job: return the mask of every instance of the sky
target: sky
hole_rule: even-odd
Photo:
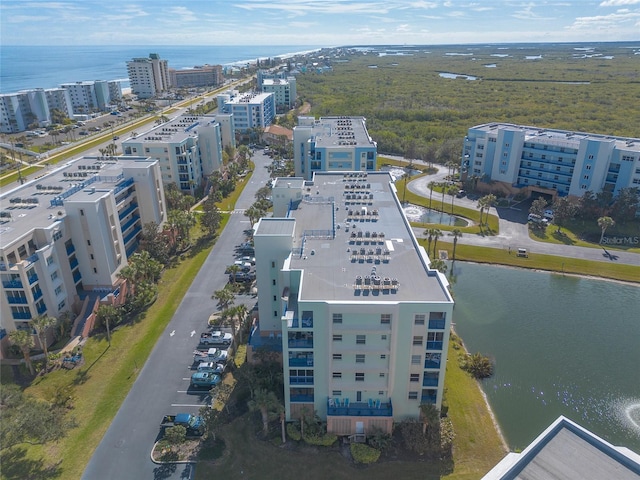
[[[140,0],[136,1],[120,0],[0,0],[0,43],[7,45],[295,45],[322,46],[408,44],[418,45],[535,42],[640,41],[640,0],[407,0]]]

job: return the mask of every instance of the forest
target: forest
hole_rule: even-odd
[[[466,131],[472,126],[492,122],[504,122],[593,133],[637,138],[640,121],[640,46],[624,43],[600,43],[596,44],[531,44],[375,47],[345,47],[321,50],[301,67],[302,74],[296,76],[299,99],[311,103],[311,114],[317,117],[333,115],[365,116],[370,136],[378,143],[378,152],[445,162],[459,156]]]

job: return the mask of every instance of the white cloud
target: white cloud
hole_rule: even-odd
[[[601,7],[605,7],[624,6],[640,4],[640,0],[606,0],[602,2],[601,2],[599,6]]]
[[[53,17],[45,16],[21,15],[6,15],[5,21],[9,23],[27,23],[39,21],[53,21]]]
[[[612,29],[617,28],[628,22],[638,22],[640,18],[640,12],[625,11],[621,13],[616,13],[605,15],[586,17],[578,17],[568,29],[575,30],[604,29],[602,28]]]
[[[179,17],[179,21],[188,22],[198,21],[198,16],[192,12],[192,11],[185,7],[180,6],[176,6],[170,8],[166,10],[170,15]]]

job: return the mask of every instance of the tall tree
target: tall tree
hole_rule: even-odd
[[[433,231],[434,246],[433,251],[433,257],[434,259],[438,258],[437,255],[437,242],[438,238],[443,236],[443,232],[439,229],[435,228]]]
[[[29,331],[21,329],[13,331],[9,333],[9,337],[10,341],[19,347],[24,357],[25,362],[31,374],[34,375],[35,373],[33,365],[31,360],[30,353],[31,349],[34,347],[35,343],[32,335]]]
[[[212,298],[217,300],[217,306],[223,310],[226,310],[233,305],[235,298],[235,294],[233,290],[227,284],[224,288],[220,290],[214,291]]]
[[[598,225],[601,229],[601,236],[599,242],[600,245],[603,241],[604,235],[607,229],[615,225],[615,222],[611,217],[605,216],[603,217],[598,218],[597,223]]]
[[[284,409],[276,396],[274,392],[268,391],[264,389],[258,389],[255,393],[253,398],[248,403],[249,409],[252,411],[260,411],[263,425],[263,434],[268,435],[268,427],[269,421],[279,417],[280,412]]]
[[[46,315],[41,315],[31,320],[31,325],[35,328],[36,332],[40,345],[44,351],[45,357],[45,365],[48,360],[48,355],[47,334],[50,328],[54,326],[57,322],[57,319],[55,317],[51,317],[45,314]]]
[[[117,325],[122,319],[122,314],[120,309],[112,305],[100,305],[97,310],[96,315],[96,323],[99,325],[104,325],[106,329],[108,344],[111,345],[111,325]]]
[[[427,186],[428,186],[430,192],[429,195],[429,208],[431,211],[432,207],[432,198],[434,189],[436,185],[436,182],[432,181],[430,182],[429,182]]]
[[[462,231],[458,228],[454,228],[451,233],[451,234],[454,238],[453,239],[452,261],[455,262],[456,256],[456,250],[458,239],[459,238],[463,236]]]
[[[460,189],[457,185],[452,185],[448,187],[447,192],[451,197],[451,214],[453,217],[454,211],[454,201]]]
[[[210,237],[214,237],[222,221],[222,215],[215,203],[215,199],[213,197],[209,196],[202,205],[203,209],[203,213],[200,217],[200,224],[202,231],[206,233]]]
[[[420,409],[420,417],[422,421],[423,425],[423,435],[426,434],[427,430],[430,426],[434,426],[438,425],[440,417],[440,413],[435,405],[430,403],[421,403],[419,407]]]

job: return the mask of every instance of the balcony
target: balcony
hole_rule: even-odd
[[[138,225],[123,239],[125,245],[128,243],[139,234],[142,230],[142,228]]]
[[[427,341],[427,350],[442,350],[443,346],[443,341]]]
[[[22,312],[12,312],[12,316],[14,320],[31,320],[32,317],[30,313]]]
[[[134,202],[132,202],[129,206],[119,213],[119,219],[120,221],[136,209],[138,208],[138,204]]]
[[[314,377],[304,376],[293,376],[289,378],[289,381],[290,385],[313,385],[314,381]]]
[[[428,328],[431,329],[444,329],[445,327],[445,319],[436,319],[432,320],[430,319],[428,324]]]
[[[437,387],[438,385],[438,377],[428,377],[426,373],[422,384],[423,387]]]
[[[43,301],[42,303],[38,304],[37,303],[36,309],[39,315],[40,315],[44,314],[47,310],[47,308]]]
[[[436,404],[437,400],[437,395],[423,395],[421,398],[421,403],[430,404]]]
[[[303,348],[308,349],[313,348],[313,337],[309,337],[311,338],[289,338],[288,341],[288,347],[291,348]]]
[[[359,402],[349,403],[348,399],[343,400],[330,398],[327,402],[327,416],[346,416],[375,417],[380,416],[389,417],[393,416],[393,411],[391,399],[385,403],[378,401],[369,400],[369,402]]]
[[[13,280],[9,281],[3,281],[3,284],[4,288],[19,289],[23,288],[23,283],[19,280]]]
[[[290,357],[289,360],[289,366],[292,367],[302,367],[313,366],[314,364],[313,355],[309,355],[311,356],[301,357]]]
[[[131,219],[126,222],[121,228],[121,231],[124,232],[130,227],[138,221],[140,217],[137,215],[133,215]]]
[[[41,290],[38,290],[34,292],[33,291],[34,301],[36,301],[42,297],[43,295]]]
[[[77,258],[73,258],[70,262],[70,267],[72,270],[76,268],[79,264]]]
[[[70,246],[66,247],[66,251],[67,255],[70,255],[76,251],[75,247],[72,243]]]
[[[73,273],[73,279],[75,284],[77,284],[82,278],[81,273],[78,271],[74,272]]]
[[[8,302],[10,305],[17,304],[28,304],[28,300],[27,299],[23,297],[13,296],[8,296],[7,298]]]
[[[312,395],[290,395],[290,402],[293,403],[313,403],[314,401],[314,396]]]

